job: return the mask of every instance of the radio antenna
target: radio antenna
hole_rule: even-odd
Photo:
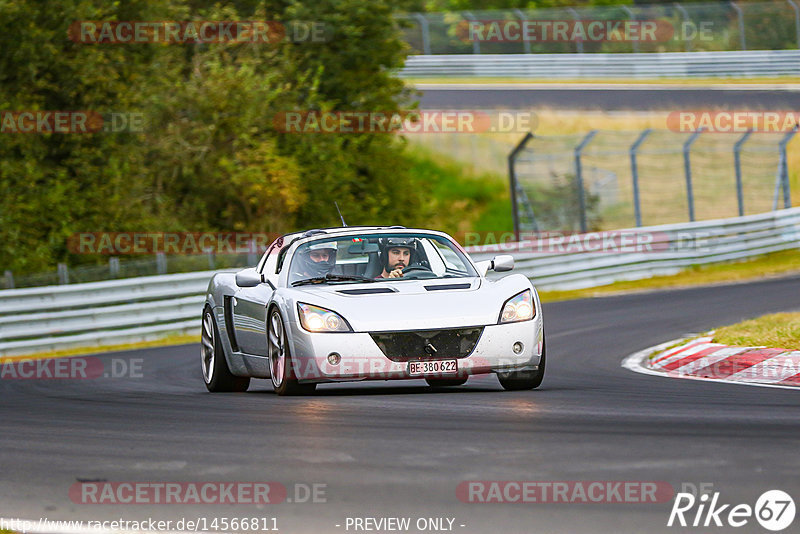
[[[343,228],[348,226],[345,221],[339,209],[338,204],[335,200],[334,203],[338,213],[342,223]]]

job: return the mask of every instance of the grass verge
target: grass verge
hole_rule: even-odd
[[[762,346],[795,350],[800,349],[800,312],[794,313],[775,313],[717,329],[714,335],[714,342],[736,346]]]
[[[674,275],[631,281],[623,281],[599,287],[566,291],[540,291],[540,297],[545,302],[549,302],[582,298],[606,296],[628,292],[687,287],[754,280],[767,277],[800,273],[800,250],[794,249],[765,255],[748,261],[692,267]]]

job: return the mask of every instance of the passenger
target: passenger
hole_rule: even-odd
[[[312,244],[298,254],[296,262],[292,262],[297,266],[294,278],[301,279],[323,277],[330,273],[336,265],[337,247],[337,242],[324,242],[326,243]]]

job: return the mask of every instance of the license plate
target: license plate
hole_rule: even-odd
[[[410,375],[441,374],[448,374],[457,373],[458,369],[457,360],[437,360],[433,361],[415,361],[409,362],[408,371]]]

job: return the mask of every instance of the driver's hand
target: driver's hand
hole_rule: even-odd
[[[389,278],[398,278],[403,277],[403,270],[402,268],[398,268],[393,270],[389,273]]]

